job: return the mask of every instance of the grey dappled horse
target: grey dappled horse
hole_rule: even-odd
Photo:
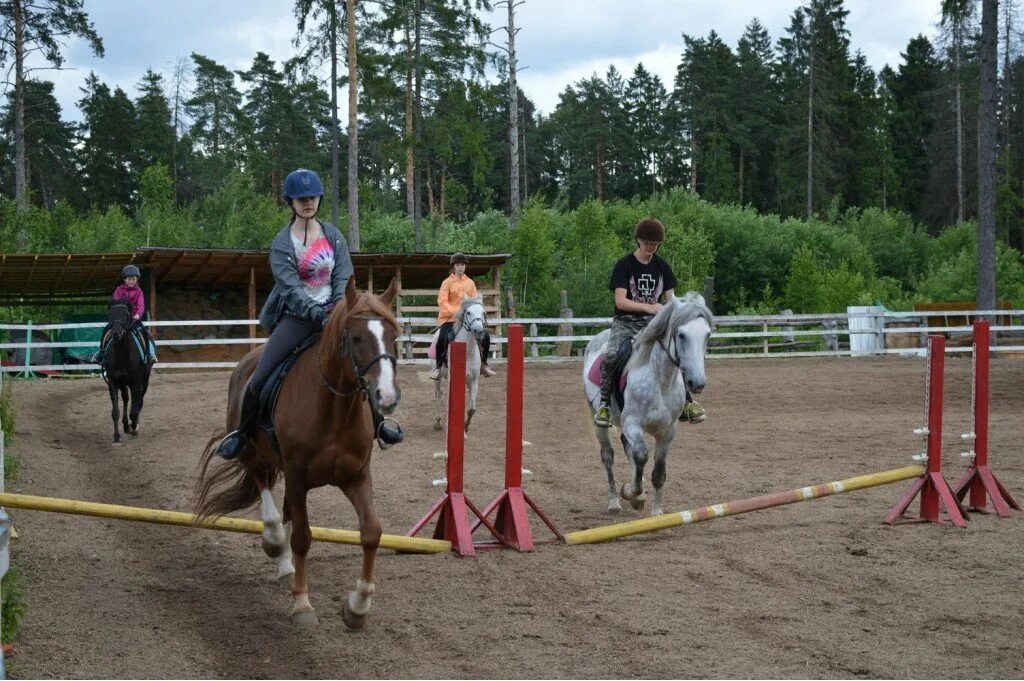
[[[614,455],[609,428],[595,428],[608,478],[608,510],[614,512],[620,509],[619,496],[630,502],[634,509],[642,508],[646,497],[643,487],[643,473],[650,454],[643,435],[651,435],[655,439],[654,462],[651,479],[655,492],[651,515],[662,514],[662,490],[666,477],[666,455],[676,433],[677,420],[685,404],[687,389],[692,394],[699,394],[706,384],[705,357],[707,342],[714,325],[713,316],[699,293],[690,292],[667,302],[634,341],[632,356],[626,366],[627,376],[623,409],[620,413],[616,399],[611,400],[612,423],[621,429],[621,439],[633,472],[631,485],[623,484],[621,490],[616,489],[612,467]],[[614,348],[605,348],[611,330],[605,330],[591,340],[585,349],[583,375],[584,387],[592,418],[600,401],[600,388],[587,379],[591,368],[603,352],[615,352]]]
[[[474,298],[464,298],[455,317],[453,330],[455,334],[451,342],[462,342],[466,344],[466,387],[468,391],[467,408],[464,430],[468,431],[471,420],[476,410],[477,397],[481,366],[480,344],[487,330],[487,324],[484,305],[481,295]],[[446,361],[441,370],[440,378],[435,383],[436,415],[434,429],[443,431],[447,415],[447,402],[444,391],[449,373],[449,365]]]

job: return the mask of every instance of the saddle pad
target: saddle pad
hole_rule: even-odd
[[[429,347],[427,352],[427,356],[431,359],[436,359],[436,354],[437,334],[435,334],[433,339]]]
[[[592,365],[587,376],[588,380],[594,385],[599,387],[601,384],[601,367],[606,353],[600,353]],[[618,384],[618,391],[624,393],[628,375],[628,370],[621,374]]]

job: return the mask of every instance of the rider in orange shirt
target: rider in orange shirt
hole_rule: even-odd
[[[438,380],[441,367],[445,364],[448,345],[454,337],[454,317],[465,297],[476,298],[478,293],[475,283],[465,272],[468,261],[467,255],[456,253],[450,257],[451,274],[442,283],[437,299],[439,309],[438,320],[441,324],[436,345],[436,365],[429,375],[431,379]],[[486,331],[480,344],[481,348],[481,374],[487,377],[494,376],[496,372],[487,365],[490,343],[490,335]]]

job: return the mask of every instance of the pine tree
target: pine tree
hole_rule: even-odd
[[[40,53],[48,64],[59,69],[64,61],[61,49],[67,36],[83,38],[96,56],[103,56],[103,44],[83,8],[83,0],[49,0],[40,3],[27,0],[9,0],[0,4],[0,15],[6,28],[0,35],[0,63],[7,63],[8,55],[14,55],[14,90],[15,199],[20,211],[28,208],[28,174],[26,164],[25,121],[25,83],[35,69],[27,67],[26,56],[34,51]],[[26,235],[22,231],[17,238],[20,248],[26,245]]]
[[[668,100],[666,89],[659,77],[650,72],[639,62],[626,86],[623,101],[623,109],[626,115],[628,137],[630,142],[623,151],[623,158],[629,182],[623,182],[624,196],[657,192],[666,141],[665,120],[665,110]]]
[[[61,108],[54,95],[54,83],[45,81],[26,80],[24,84],[24,139],[27,180],[34,189],[32,197],[39,205],[52,209],[56,203],[78,194],[74,161],[74,125],[61,120]],[[10,91],[5,109],[0,114],[0,185],[5,194],[13,196],[15,181],[13,170],[15,166],[14,131],[16,106],[14,92]]]
[[[171,109],[163,88],[163,77],[148,68],[142,79],[137,86],[141,94],[135,101],[135,108],[137,115],[134,142],[137,163],[136,172],[141,173],[147,167],[158,164],[172,167],[176,136],[173,126]]]
[[[283,76],[266,53],[258,52],[249,70],[237,72],[241,80],[247,87],[241,110],[246,132],[242,137],[245,141],[244,157],[246,169],[254,179],[257,190],[279,198],[282,194],[284,177],[290,168],[289,159],[294,141],[289,134],[294,103],[297,109],[302,109],[302,103],[291,101]]]
[[[118,87],[112,93],[107,85],[99,80],[95,73],[90,73],[82,90],[83,98],[77,103],[84,116],[79,131],[80,138],[78,154],[82,177],[83,192],[78,199],[79,206],[83,208],[94,206],[104,210],[112,206],[119,206],[127,213],[131,211],[137,178],[131,167],[136,155],[132,135],[124,132],[137,129],[134,105],[123,90]]]
[[[777,133],[777,88],[772,75],[775,65],[775,58],[768,32],[755,18],[747,26],[737,45],[737,73],[734,100],[737,104],[735,141],[738,146],[737,197],[740,203],[749,203],[761,210],[768,209],[772,192],[770,177],[771,158]]]
[[[933,125],[931,99],[937,86],[938,65],[930,41],[921,34],[909,42],[897,72],[888,77],[886,85],[892,97],[892,112],[889,123],[895,173],[900,179],[900,186],[892,194],[891,207],[903,210],[920,220],[924,210],[930,170],[930,143]]]
[[[191,98],[185,102],[185,110],[193,122],[189,130],[190,139],[200,156],[195,160],[198,183],[204,187],[203,195],[216,189],[234,166],[242,140],[239,133],[241,96],[235,85],[233,73],[222,65],[202,55],[192,53],[195,83]]]

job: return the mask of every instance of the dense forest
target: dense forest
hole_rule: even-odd
[[[295,57],[281,64],[258,52],[248,69],[236,71],[194,52],[166,71],[142,67],[134,96],[89,74],[81,81],[80,122],[71,122],[54,97],[54,85],[31,72],[8,88],[0,117],[0,251],[79,252],[153,246],[264,247],[289,214],[280,197],[284,175],[299,165],[319,170],[330,185],[321,215],[347,230],[354,250],[506,250],[514,254],[507,279],[528,309],[552,310],[563,287],[581,312],[604,313],[603,287],[611,262],[629,248],[631,220],[643,214],[657,215],[669,226],[667,251],[691,283],[713,273],[726,309],[790,306],[801,310],[834,309],[853,302],[880,302],[897,308],[919,299],[974,299],[976,270],[973,220],[978,216],[982,9],[974,0],[936,0],[937,32],[911,38],[897,63],[874,72],[849,33],[844,0],[810,0],[795,7],[783,35],[773,36],[753,17],[734,46],[713,31],[703,36],[680,35],[678,68],[669,84],[640,64],[628,75],[614,68],[565,86],[553,111],[544,114],[508,77],[516,72],[514,47],[483,22],[486,0],[394,0],[388,3],[295,0]],[[1019,53],[1017,6],[1006,0],[999,5],[996,214],[998,294],[1024,304],[1020,251],[1024,241],[1024,54]],[[24,38],[56,66],[62,61],[60,36],[78,36],[102,56],[103,45],[81,0],[1,1],[0,60],[9,71],[17,58],[11,33],[20,13]],[[350,82],[358,83],[358,108],[350,106],[349,125],[335,117],[337,96],[345,96]],[[331,64],[329,78],[312,65]]]

